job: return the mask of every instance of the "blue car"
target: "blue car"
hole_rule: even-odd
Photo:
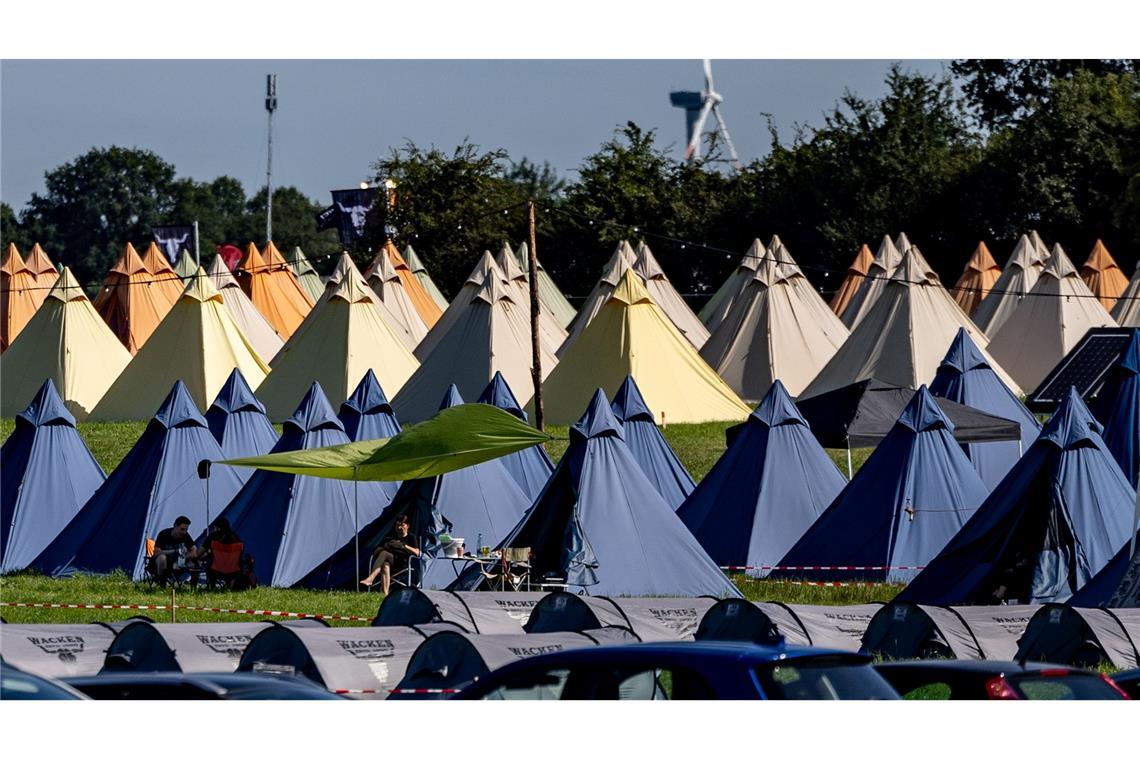
[[[732,642],[696,642],[635,644],[576,649],[537,656],[506,665],[462,689],[454,698],[476,700],[607,700],[624,699],[652,700],[857,699],[898,699],[897,693],[871,666],[869,656],[824,649],[771,647]]]

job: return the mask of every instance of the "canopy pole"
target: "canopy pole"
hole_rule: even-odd
[[[544,431],[544,413],[542,391],[542,376],[539,326],[540,304],[538,290],[538,274],[536,242],[535,203],[531,199],[528,203],[528,220],[529,242],[528,258],[532,344],[532,376],[534,392],[535,426],[538,431]]]
[[[361,579],[360,575],[359,552],[358,502],[358,487],[359,481],[357,477],[357,466],[353,465],[353,485],[354,519],[354,561],[356,577],[356,583],[355,587],[359,592]]]
[[[846,450],[846,455],[848,476],[848,480],[851,480],[853,476],[852,459],[850,444],[848,439],[848,444]]]
[[[1137,531],[1140,530],[1140,487],[1137,492],[1136,504],[1130,542],[1130,557],[1135,557],[1137,548]]]

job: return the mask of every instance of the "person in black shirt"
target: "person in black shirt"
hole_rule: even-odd
[[[155,549],[153,557],[154,574],[159,583],[166,583],[170,578],[172,571],[187,569],[196,570],[198,552],[193,539],[189,536],[190,518],[183,516],[179,516],[175,519],[173,527],[160,531],[155,540]]]
[[[381,585],[384,595],[388,594],[392,575],[397,575],[407,569],[411,556],[420,556],[420,550],[407,542],[409,534],[409,521],[407,515],[401,515],[396,521],[392,532],[380,545],[372,555],[371,572],[360,584],[370,589],[377,577],[381,577]]]

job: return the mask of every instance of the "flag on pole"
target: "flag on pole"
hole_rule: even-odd
[[[152,234],[156,243],[163,251],[172,265],[177,263],[181,250],[193,251],[195,243],[194,234],[194,227],[190,225],[177,225],[173,226],[152,226]]]
[[[376,191],[374,187],[364,189],[356,189],[331,191],[334,206],[336,210],[337,226],[342,244],[349,245],[364,235],[366,218],[376,199]]]

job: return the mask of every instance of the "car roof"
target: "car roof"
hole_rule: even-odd
[[[1083,674],[1089,672],[1081,669],[1065,665],[1048,663],[983,660],[948,660],[916,660],[883,662],[875,664],[876,669],[887,671],[945,671],[977,673],[995,675],[1018,673],[1032,673],[1050,670],[1062,670],[1076,674]]]
[[[191,683],[210,690],[222,692],[250,688],[278,688],[326,693],[326,690],[304,678],[241,672],[201,673],[186,673],[173,671],[149,672],[110,671],[91,676],[69,677],[61,680],[80,689],[87,685],[130,684],[170,684]]]
[[[598,662],[658,659],[662,658],[716,660],[738,662],[746,664],[765,664],[775,662],[791,662],[819,657],[838,657],[855,662],[870,662],[869,656],[838,650],[796,646],[782,647],[764,646],[746,642],[716,641],[696,642],[659,642],[612,645],[564,650],[528,658],[520,663],[575,661],[580,662]]]

